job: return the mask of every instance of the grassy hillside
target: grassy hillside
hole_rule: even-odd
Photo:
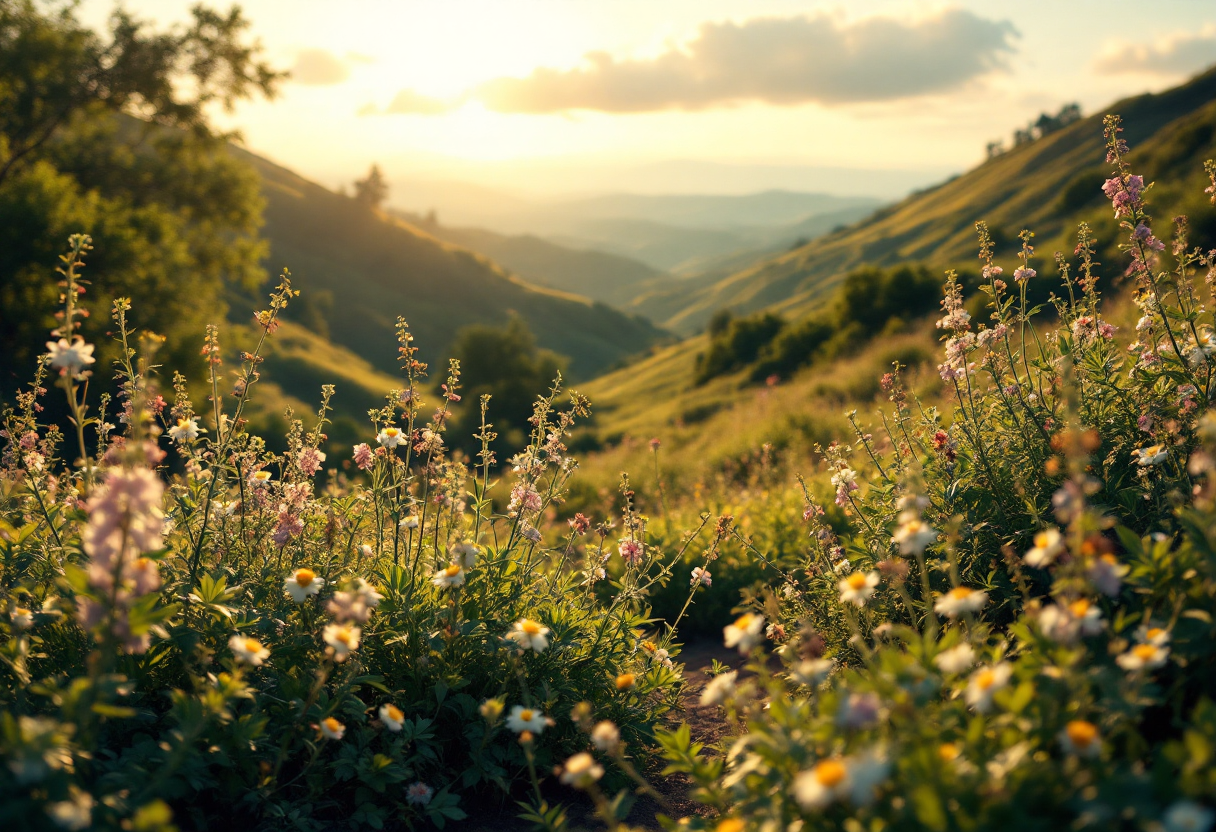
[[[663,337],[663,333],[649,322],[579,296],[533,286],[511,275],[486,257],[439,240],[407,222],[375,212],[250,153],[235,151],[253,164],[262,177],[266,202],[264,235],[271,249],[265,265],[273,272],[287,266],[305,294],[296,317],[385,373],[396,370],[395,318],[401,314],[410,323],[425,361],[442,361],[457,329],[472,323],[502,324],[513,311],[528,323],[540,345],[569,357],[572,376],[585,377],[600,372]]]
[[[975,263],[974,222],[983,219],[992,227],[1000,256],[1011,255],[1017,244],[1016,234],[1025,226],[1035,230],[1038,253],[1049,258],[1054,250],[1071,251],[1076,224],[1085,219],[1106,239],[1112,238],[1114,223],[1098,189],[1106,175],[1103,161],[1101,115],[1109,111],[1123,115],[1133,166],[1158,183],[1152,197],[1159,220],[1180,212],[1190,215],[1196,244],[1216,242],[1216,213],[1202,198],[1202,160],[1216,153],[1216,70],[1211,70],[1176,88],[1121,101],[1064,129],[992,159],[968,173],[909,198],[843,230],[815,239],[806,245],[754,265],[686,296],[683,311],[665,320],[675,328],[687,329],[686,321],[703,322],[721,307],[745,313],[774,305],[796,315],[817,305],[852,268],[920,260],[936,270]]]
[[[480,228],[450,228],[437,224],[420,224],[424,230],[438,238],[484,254],[531,283],[577,294],[622,308],[636,297],[639,285],[667,279],[665,273],[637,260],[600,251],[568,248],[532,235],[506,235]],[[646,315],[645,309],[635,309],[640,314]]]

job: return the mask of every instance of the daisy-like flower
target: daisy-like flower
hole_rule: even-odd
[[[417,529],[420,524],[420,520],[418,516],[414,514],[409,514],[401,519],[399,526],[404,529],[409,530]]]
[[[712,586],[712,576],[708,569],[700,567],[694,567],[691,573],[690,586],[697,586],[698,584],[707,587]]]
[[[1068,606],[1069,611],[1077,622],[1083,636],[1094,636],[1102,632],[1104,624],[1100,608],[1084,598],[1071,602]]]
[[[976,656],[975,651],[969,643],[962,643],[943,651],[933,658],[933,662],[943,673],[954,675],[960,674],[970,669],[974,664]]]
[[[724,627],[724,638],[725,646],[729,648],[737,647],[741,654],[746,654],[763,640],[764,616],[748,613],[741,616],[733,623]]]
[[[1009,662],[1001,662],[993,666],[981,668],[972,675],[964,693],[964,697],[967,704],[979,713],[987,713],[992,707],[994,694],[1008,685],[1014,668]]]
[[[463,568],[457,563],[453,563],[446,567],[437,571],[432,578],[432,582],[436,587],[443,588],[449,588],[463,585],[466,577]]]
[[[520,704],[512,707],[506,721],[507,727],[518,734],[527,731],[537,734],[542,733],[549,723],[545,715],[538,709],[525,707]]]
[[[879,574],[875,571],[864,573],[859,571],[850,574],[838,583],[841,603],[851,603],[859,607],[864,606],[867,601],[873,594],[879,582]]]
[[[1216,812],[1193,801],[1184,799],[1176,802],[1165,812],[1162,819],[1166,832],[1209,832],[1216,823]]]
[[[1138,465],[1146,467],[1157,465],[1163,463],[1168,457],[1168,452],[1163,444],[1158,444],[1137,449],[1132,452],[1137,458]]]
[[[561,782],[579,788],[586,788],[603,777],[604,770],[588,752],[579,752],[570,757],[563,766],[560,778]]]
[[[50,366],[63,374],[78,375],[88,366],[96,362],[93,354],[95,346],[87,343],[77,334],[70,342],[62,337],[56,341],[48,341],[46,344],[50,358]]]
[[[1120,594],[1122,586],[1122,579],[1129,571],[1129,567],[1119,562],[1115,556],[1109,553],[1104,553],[1093,559],[1089,565],[1087,573],[1089,579],[1100,592],[1108,597],[1114,598]]]
[[[376,437],[376,441],[382,446],[391,449],[396,447],[406,440],[406,434],[400,429],[394,426],[387,426],[380,430]]]
[[[524,618],[515,623],[505,637],[515,643],[523,650],[531,650],[537,653],[543,652],[548,646],[548,635],[551,629],[532,620]]]
[[[1059,741],[1065,753],[1086,758],[1095,758],[1101,753],[1101,738],[1097,726],[1085,720],[1071,720],[1059,734]]]
[[[232,636],[229,640],[229,646],[238,662],[259,666],[269,657],[270,651],[257,639],[243,636],[239,633]]]
[[[483,701],[479,707],[479,712],[483,718],[493,726],[501,716],[504,708],[504,704],[501,699],[492,698]]]
[[[257,487],[266,485],[272,478],[272,474],[269,470],[259,469],[251,474],[249,479],[252,486]]]
[[[387,729],[393,732],[398,732],[402,730],[405,720],[405,715],[401,710],[391,703],[386,703],[379,708],[378,712],[380,719]]]
[[[1034,544],[1032,548],[1025,553],[1024,562],[1031,567],[1044,568],[1052,563],[1065,548],[1064,538],[1056,528],[1047,528],[1036,533],[1033,540]]]
[[[332,716],[321,721],[318,727],[321,733],[326,739],[339,740],[343,738],[346,728],[342,723]]]
[[[806,810],[816,810],[821,809],[838,800],[846,799],[852,787],[846,762],[842,759],[826,759],[820,761],[809,770],[799,773],[793,782],[793,793],[796,801]]]
[[[34,620],[32,611],[26,607],[16,606],[10,611],[10,620],[15,628],[24,630],[32,627]]]
[[[833,658],[821,658],[819,659],[804,659],[790,669],[789,674],[789,679],[799,685],[816,686],[825,680],[832,672],[836,664]]]
[[[722,704],[736,694],[737,671],[729,671],[713,678],[704,688],[700,700],[700,704],[705,707],[717,706]]]
[[[459,563],[466,569],[470,569],[474,567],[481,552],[480,547],[476,544],[470,541],[464,541],[454,545],[449,552],[453,558],[453,562]]]
[[[988,601],[988,596],[986,592],[959,586],[953,589],[937,601],[934,608],[937,613],[953,618],[966,613],[975,613],[982,609]]]
[[[905,555],[919,555],[923,553],[926,547],[934,542],[938,536],[936,531],[913,512],[905,512],[905,517],[892,537],[892,542],[898,545],[901,553]]]
[[[1149,643],[1141,643],[1133,646],[1127,651],[1116,658],[1116,663],[1126,671],[1133,673],[1160,668],[1168,661],[1169,648]]]
[[[406,793],[406,802],[413,805],[424,806],[430,803],[434,793],[434,789],[425,783],[420,782],[416,782],[407,787]]]
[[[191,418],[182,418],[177,420],[176,424],[168,429],[168,434],[171,439],[179,444],[191,442],[197,440],[201,433],[207,432],[200,427],[195,419]]]
[[[604,720],[595,725],[591,733],[592,742],[598,750],[608,753],[613,753],[618,748],[620,741],[619,729],[612,721]]]
[[[294,602],[300,603],[310,596],[317,595],[326,582],[310,569],[302,568],[297,570],[285,580],[284,587],[285,591],[290,594]]]
[[[1160,647],[1164,647],[1169,644],[1171,637],[1170,631],[1164,628],[1146,625],[1144,625],[1137,630],[1136,637],[1139,642]]]
[[[361,628],[347,624],[332,623],[326,626],[323,632],[323,639],[333,654],[334,661],[341,663],[345,661],[354,650],[358,649],[360,641]]]

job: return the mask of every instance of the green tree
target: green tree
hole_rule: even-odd
[[[88,265],[93,284],[83,300],[92,320],[83,330],[95,340],[108,329],[109,304],[116,295],[138,297],[136,325],[168,336],[168,359],[180,360],[197,349],[189,341],[205,322],[224,314],[224,286],[257,284],[264,276],[259,263],[265,249],[258,237],[262,206],[256,172],[227,152],[228,136],[211,129],[206,113],[257,93],[272,95],[279,75],[258,58],[260,47],[246,38],[248,23],[237,7],[223,14],[196,5],[189,25],[159,32],[121,10],[113,14],[104,35],[82,26],[73,14],[74,4],[0,0],[0,351],[7,365],[0,390],[10,390],[28,369],[51,327],[59,289],[54,266],[69,233],[89,233],[97,245]]]
[[[371,208],[378,208],[387,198],[389,191],[389,187],[378,165],[373,164],[365,178],[354,183],[355,199],[362,204]]]
[[[506,448],[521,446],[529,430],[529,420],[536,397],[547,391],[553,379],[565,367],[566,359],[550,351],[537,348],[534,336],[523,319],[514,314],[504,328],[478,324],[459,329],[452,349],[453,357],[461,362],[464,405],[448,435],[452,442],[470,451],[479,447],[473,436],[480,426],[480,396],[488,394],[492,396],[487,417],[498,436],[494,448],[501,453]]]

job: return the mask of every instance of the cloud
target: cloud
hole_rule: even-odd
[[[1104,47],[1095,62],[1095,70],[1108,74],[1137,73],[1145,72],[1157,74],[1174,75],[1192,73],[1216,62],[1216,26],[1207,26],[1196,33],[1178,32],[1149,45],[1123,42],[1111,42]]]
[[[390,114],[421,115],[432,115],[441,114],[458,108],[463,102],[464,98],[451,101],[447,101],[422,94],[409,89],[402,89],[393,99],[388,106],[383,109],[374,104],[366,104],[358,110],[358,115],[363,116]]]
[[[947,90],[1004,67],[1018,33],[1010,22],[985,19],[956,8],[917,21],[878,17],[849,22],[830,15],[784,18],[757,18],[745,22],[704,23],[691,40],[650,59],[616,59],[604,52],[588,53],[582,67],[569,70],[539,68],[526,78],[500,78],[484,83],[470,95],[499,112],[548,113],[577,109],[622,113],[675,109],[694,110],[746,101],[785,105],[815,101],[827,104],[897,99]]]
[[[350,70],[346,62],[324,49],[304,49],[297,54],[296,61],[290,72],[292,81],[303,85],[318,86],[336,85],[345,82],[350,76]]]

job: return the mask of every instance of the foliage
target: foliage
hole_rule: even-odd
[[[541,773],[588,742],[570,710],[612,721],[616,778],[634,777],[660,719],[675,705],[681,685],[674,631],[648,619],[643,600],[685,554],[655,547],[645,519],[627,507],[618,533],[581,517],[545,536],[544,522],[577,466],[562,441],[589,406],[576,392],[560,406],[558,385],[534,403],[525,449],[511,459],[509,505],[494,502],[493,426],[483,420],[489,397],[481,398],[478,465],[448,450],[447,424],[459,387],[459,364],[453,361],[432,418],[423,399],[425,371],[405,322],[397,324],[404,387],[391,391],[342,470],[324,467],[332,388],[326,385],[315,422],[290,419],[282,454],[248,431],[247,408],[261,382],[262,356],[295,292],[285,275],[257,318],[257,343],[239,354],[234,392],[220,382],[227,355],[213,326],[203,339],[211,399],[196,411],[184,375],[174,374],[169,402],[158,393],[154,336],[133,341],[125,298],[113,303],[119,395],[89,402],[86,383],[96,363],[94,346],[80,335],[80,275],[90,240],[77,234],[61,265],[65,302],[60,323],[32,385],[3,416],[0,492],[0,596],[3,607],[0,682],[0,821],[7,827],[81,829],[259,828],[264,829],[405,828],[460,820],[468,802],[522,798],[528,816],[560,817],[539,789]],[[67,433],[40,420],[49,380],[63,393],[70,416]],[[604,564],[619,549],[626,562],[603,598]],[[684,540],[689,547],[712,528],[705,516]]]
[[[387,199],[389,192],[389,186],[377,164],[373,164],[365,178],[354,183],[355,200],[361,204],[373,208],[378,208]]]

